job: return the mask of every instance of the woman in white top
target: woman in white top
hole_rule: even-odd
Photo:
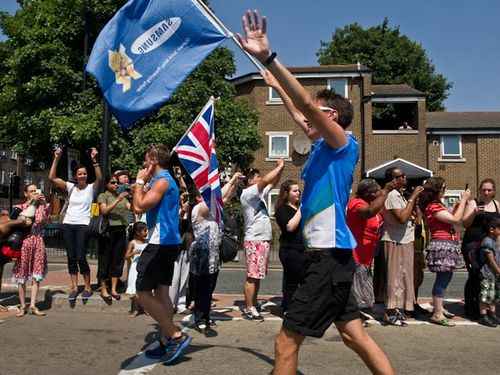
[[[58,187],[68,192],[68,206],[62,223],[61,232],[65,243],[68,260],[68,269],[71,279],[71,291],[69,295],[69,300],[75,300],[79,294],[78,289],[78,271],[83,275],[84,283],[84,290],[82,293],[82,299],[87,299],[91,296],[90,275],[90,269],[86,257],[88,240],[86,232],[91,216],[91,208],[93,199],[99,188],[101,182],[102,176],[100,168],[96,158],[98,153],[97,148],[92,148],[90,156],[94,167],[96,177],[93,184],[87,184],[87,170],[84,165],[80,165],[74,170],[73,174],[76,184],[63,180],[56,175],[57,167],[62,155],[62,150],[58,147],[54,153],[54,159],[48,176],[52,183]]]

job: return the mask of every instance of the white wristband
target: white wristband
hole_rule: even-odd
[[[142,179],[136,179],[136,184],[144,186],[145,185],[145,181]]]

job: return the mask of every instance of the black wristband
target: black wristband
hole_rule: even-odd
[[[269,55],[263,63],[264,66],[267,66],[276,58],[277,54],[276,52],[272,52],[270,56]]]

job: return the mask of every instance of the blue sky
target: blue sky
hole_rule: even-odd
[[[242,31],[241,17],[248,8],[252,9],[256,8],[268,17],[268,32],[272,49],[276,51],[282,62],[289,66],[317,65],[316,53],[320,47],[320,41],[330,41],[335,28],[356,22],[365,27],[381,24],[385,16],[388,18],[390,27],[399,26],[402,33],[423,46],[438,72],[454,83],[449,96],[445,103],[448,111],[500,111],[500,77],[498,73],[500,57],[500,23],[497,18],[500,13],[500,2],[496,0],[422,0],[418,1],[392,0],[371,1],[367,0],[349,1],[343,0],[209,0],[211,6],[220,20],[234,33]],[[254,67],[232,42],[228,41],[225,45],[234,50],[238,69],[237,75],[255,71]],[[0,10],[14,12],[17,7],[16,0],[0,0]]]

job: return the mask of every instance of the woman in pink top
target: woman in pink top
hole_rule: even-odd
[[[467,200],[471,198],[469,188],[461,193],[461,201],[453,212],[448,211],[442,202],[446,188],[444,179],[440,177],[432,177],[426,181],[420,200],[421,209],[427,222],[430,233],[430,241],[427,248],[427,262],[429,270],[436,273],[436,279],[433,287],[432,294],[434,310],[430,322],[444,326],[452,326],[456,325],[449,320],[454,316],[443,308],[443,300],[446,289],[453,276],[453,272],[460,257],[460,244],[454,226],[458,224],[462,218]]]

